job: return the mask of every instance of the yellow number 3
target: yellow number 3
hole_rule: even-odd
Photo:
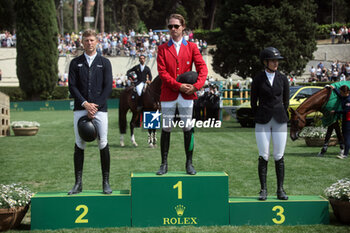
[[[75,223],[88,223],[88,219],[83,219],[86,215],[88,212],[88,207],[85,205],[78,205],[75,210],[78,211],[81,209],[83,209],[83,211],[78,217],[75,221]]]
[[[279,210],[280,211],[275,214],[280,217],[280,220],[278,220],[275,218],[272,219],[275,224],[282,224],[285,220],[285,216],[283,215],[284,211],[284,208],[281,206],[275,206],[272,208],[272,212],[273,211]]]

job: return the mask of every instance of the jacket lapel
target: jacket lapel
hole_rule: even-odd
[[[175,46],[172,41],[173,40],[169,40],[168,45],[167,43],[168,47],[167,47],[169,52],[176,58],[177,58],[177,54],[176,51]]]
[[[272,86],[264,70],[264,75],[265,81],[267,86],[271,88]]]
[[[99,60],[100,55],[98,54],[97,54],[91,65],[91,67],[95,66],[96,64]]]

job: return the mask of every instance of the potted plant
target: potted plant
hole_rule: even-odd
[[[18,227],[25,215],[28,210],[31,198],[33,194],[29,189],[19,184],[12,184],[8,185],[0,184],[0,231],[4,231],[9,229]]]
[[[335,183],[333,183],[330,187],[326,188],[324,192],[325,194],[328,198],[333,209],[334,214],[337,218],[340,221],[347,224],[350,224],[350,180],[349,178],[345,178],[340,180],[339,180]]]
[[[40,125],[38,122],[34,121],[15,121],[11,123],[12,130],[14,131],[15,136],[31,136],[36,135],[39,129]]]
[[[299,137],[304,138],[305,141],[307,146],[323,146],[327,130],[327,128],[320,126],[309,126],[303,128],[299,135]],[[329,142],[328,146],[334,146],[337,144],[337,140],[335,131],[333,131]]]

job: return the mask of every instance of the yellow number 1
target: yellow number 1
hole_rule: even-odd
[[[83,219],[86,215],[88,212],[88,207],[85,205],[78,205],[75,210],[78,211],[81,209],[83,209],[83,211],[78,217],[75,221],[75,223],[88,223],[88,219]]]
[[[178,181],[173,187],[173,189],[179,188],[178,189],[178,199],[182,199],[182,181]]]
[[[272,212],[273,211],[279,210],[280,211],[275,214],[280,217],[280,220],[278,220],[275,218],[272,219],[275,224],[282,224],[285,220],[285,216],[283,215],[284,211],[284,208],[281,206],[275,206],[272,208]]]

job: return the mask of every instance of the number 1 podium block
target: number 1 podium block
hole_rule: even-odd
[[[265,201],[259,201],[257,197],[235,197],[229,198],[230,212],[230,225],[301,225],[324,224],[329,224],[329,209],[328,200],[325,199],[319,196],[289,196],[289,199],[285,201],[279,200],[275,197],[271,196]]]
[[[121,191],[113,191],[113,193],[108,195],[104,194],[100,191],[85,191],[81,193],[73,195],[67,195],[67,193],[49,192],[36,193],[31,200],[31,229],[49,229],[72,228],[87,228],[91,227],[96,228],[131,226],[131,199],[129,190],[123,190]]]
[[[188,175],[184,172],[171,172],[160,176],[153,173],[133,173],[131,177],[132,207],[132,227],[162,226],[183,226],[187,225],[196,226],[223,225],[229,225],[228,186],[228,175],[223,172],[199,172],[195,175]]]

